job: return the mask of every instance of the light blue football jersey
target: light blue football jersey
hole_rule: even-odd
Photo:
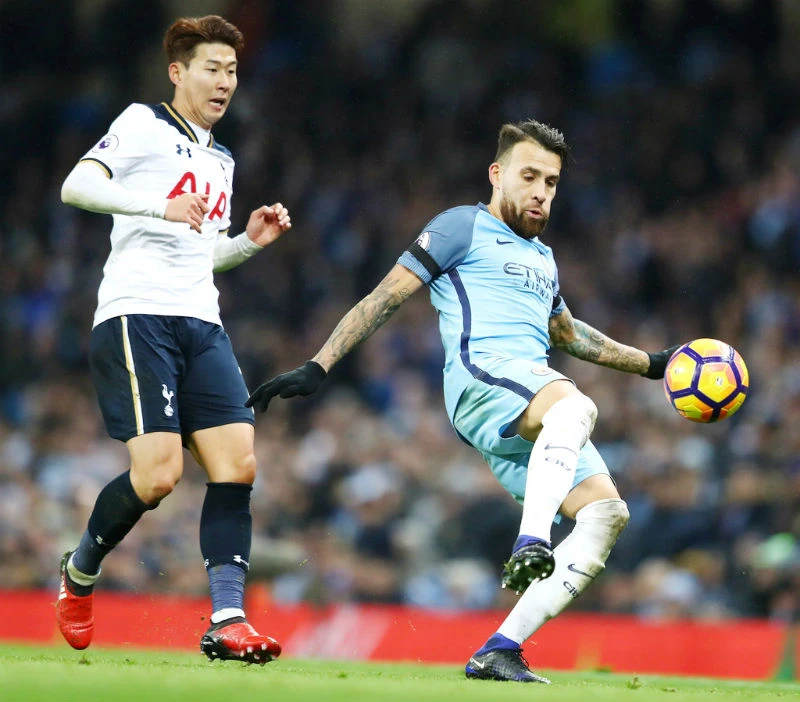
[[[500,360],[523,358],[546,366],[549,347],[548,318],[562,312],[566,306],[559,294],[558,272],[551,249],[536,238],[529,241],[516,235],[505,223],[493,216],[483,203],[472,206],[460,206],[442,212],[430,221],[416,240],[398,259],[398,263],[410,270],[429,286],[431,301],[438,313],[440,331],[446,357],[444,371],[444,389],[446,408],[451,421],[458,401],[465,387],[474,378],[500,384],[508,381],[503,378],[495,378],[485,369]]]

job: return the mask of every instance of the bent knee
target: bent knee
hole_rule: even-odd
[[[175,478],[165,477],[164,479],[152,481],[150,485],[150,499],[145,500],[149,505],[155,502],[159,502],[171,493],[181,478]]]
[[[609,522],[613,529],[619,534],[625,529],[630,520],[630,513],[626,502],[620,499],[615,499],[610,501],[609,510]]]
[[[581,393],[577,393],[556,401],[542,417],[542,424],[570,422],[579,421],[583,428],[587,440],[593,430],[598,414],[597,406],[589,397]]]
[[[604,524],[617,536],[624,530],[630,519],[630,514],[626,502],[619,498],[611,498],[593,501],[580,510],[576,516],[576,520],[581,521],[589,521],[600,522]]]
[[[158,503],[172,492],[181,478],[181,471],[169,471],[152,476],[147,486],[150,492],[149,499],[143,499],[146,503],[151,504]]]
[[[163,465],[145,470],[138,470],[132,466],[131,471],[131,482],[139,498],[147,505],[156,505],[173,491],[183,475],[181,466]]]
[[[233,460],[222,462],[216,465],[210,465],[206,466],[206,470],[210,478],[211,482],[228,483],[238,483],[252,485],[255,481],[257,465],[255,456],[253,452],[248,452],[242,454]]]
[[[255,481],[257,466],[255,455],[251,452],[236,462],[235,467],[236,479],[231,481],[232,482],[244,483],[252,485]]]

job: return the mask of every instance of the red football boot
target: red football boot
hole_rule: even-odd
[[[59,628],[66,641],[74,648],[80,650],[87,648],[91,642],[94,628],[93,609],[93,593],[82,596],[73,593],[67,572],[67,564],[72,552],[67,552],[62,559],[60,567],[60,585],[58,599],[56,603],[56,617]]]
[[[263,665],[279,656],[281,652],[281,645],[269,636],[261,635],[248,623],[244,617],[235,617],[216,624],[212,624],[202,638],[200,644],[201,651],[211,660],[235,660],[245,662],[249,664],[256,663]]]

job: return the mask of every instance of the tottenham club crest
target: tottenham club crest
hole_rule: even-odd
[[[174,410],[171,404],[171,401],[174,395],[174,392],[169,390],[166,385],[167,384],[162,384],[162,395],[167,401],[167,403],[163,410],[164,415],[167,417],[172,417],[174,413]]]

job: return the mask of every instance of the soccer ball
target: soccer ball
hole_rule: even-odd
[[[664,378],[664,389],[669,402],[680,415],[692,421],[704,423],[716,422],[732,415],[743,405],[749,389],[749,373],[741,355],[730,345],[716,339],[702,338],[688,342],[675,351],[667,363]]]

